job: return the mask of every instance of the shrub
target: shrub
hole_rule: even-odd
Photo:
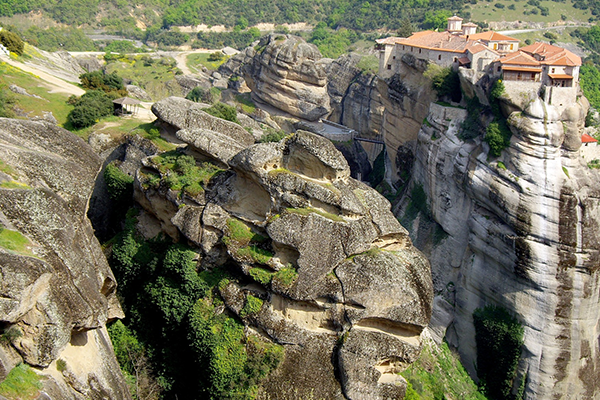
[[[201,102],[210,104],[214,104],[220,97],[220,92],[217,88],[205,89],[201,87],[197,86],[190,91],[186,96],[186,99],[191,100],[197,102]]]
[[[239,315],[242,318],[258,313],[261,309],[263,304],[263,300],[252,295],[248,295],[246,298],[246,302]]]
[[[484,383],[485,391],[490,398],[502,400],[511,398],[511,391],[515,377],[523,343],[523,326],[504,308],[490,305],[480,309],[476,309],[473,315],[475,330],[477,350],[477,371],[479,379]]]
[[[16,33],[3,29],[0,33],[0,41],[9,51],[14,53],[18,55],[22,55],[24,51],[24,42]]]
[[[497,157],[501,155],[502,150],[509,146],[512,133],[506,124],[505,120],[495,120],[488,125],[484,139],[488,143],[490,147],[490,156]]]
[[[225,57],[225,56],[221,51],[217,51],[210,54],[208,58],[208,61],[214,62],[223,60]]]
[[[103,176],[107,185],[109,196],[114,202],[128,202],[131,198],[133,194],[133,177],[123,172],[112,162],[106,166]]]
[[[429,75],[432,80],[432,87],[437,93],[439,98],[448,97],[453,101],[458,103],[461,99],[462,95],[460,87],[460,83],[458,73],[447,66],[447,68],[436,69],[435,73]]]
[[[288,287],[294,283],[298,276],[296,269],[290,266],[277,271],[273,276],[273,280],[277,280],[282,286]]]
[[[62,372],[66,371],[67,366],[66,361],[62,359],[58,359],[56,362],[57,371]]]
[[[67,116],[67,120],[73,128],[80,129],[94,125],[100,118],[113,114],[113,104],[111,99],[103,91],[93,90],[88,92],[87,92],[79,98],[71,100],[75,107]]]
[[[274,142],[278,142],[282,140],[282,139],[286,137],[286,133],[282,130],[267,129],[267,133],[263,134],[259,140],[260,143]]]
[[[239,123],[237,116],[237,112],[235,107],[230,106],[220,102],[217,102],[211,107],[202,110],[216,117],[224,119],[232,122]]]

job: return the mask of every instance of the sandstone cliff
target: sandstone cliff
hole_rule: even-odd
[[[14,366],[22,362],[34,367],[36,372],[44,377],[41,381],[48,399],[129,399],[129,392],[114,356],[105,326],[107,320],[122,317],[123,313],[116,297],[116,282],[86,217],[87,204],[101,161],[83,141],[64,129],[48,123],[0,119],[0,223],[5,234],[0,253],[0,317],[3,339],[0,343],[0,378],[4,379]]]
[[[135,197],[141,207],[159,222],[163,231],[198,248],[202,255],[202,267],[212,269],[234,264],[238,278],[218,288],[226,307],[243,321],[249,330],[285,347],[285,358],[281,365],[263,381],[259,390],[259,398],[295,399],[309,397],[335,399],[376,399],[403,398],[405,389],[403,378],[396,374],[417,358],[421,345],[420,334],[429,322],[432,297],[429,263],[412,245],[406,231],[391,214],[389,203],[373,189],[351,178],[348,163],[328,140],[307,132],[299,131],[280,142],[248,145],[242,134],[191,125],[210,116],[198,110],[197,119],[189,120],[184,116],[193,103],[179,99],[166,99],[152,107],[159,119],[178,128],[177,137],[188,144],[187,153],[229,169],[198,195],[179,194],[162,186],[148,185],[151,174],[162,174],[150,156],[136,176]],[[256,301],[259,308],[248,314],[246,306]],[[228,150],[244,147],[231,157]],[[271,278],[258,280],[258,272]]]
[[[505,95],[502,101],[513,134],[510,145],[497,160],[489,157],[487,145],[479,140],[464,142],[457,137],[467,111],[432,104],[427,121],[419,133],[413,180],[413,185],[421,185],[427,195],[429,209],[435,223],[422,215],[414,220],[411,227],[416,245],[425,251],[431,262],[436,296],[434,316],[436,331],[449,327],[445,337],[458,348],[467,369],[475,376],[476,350],[472,315],[474,310],[487,304],[500,304],[513,312],[525,327],[523,351],[518,374],[526,377],[526,399],[600,399],[599,380],[600,352],[598,348],[599,304],[599,205],[598,172],[588,168],[580,153],[581,133],[588,105],[584,96],[560,114],[555,107],[545,103],[535,94],[529,97]],[[410,202],[407,196],[398,215],[404,216]]]

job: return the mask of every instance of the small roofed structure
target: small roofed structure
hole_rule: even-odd
[[[596,143],[596,145],[598,141],[587,133],[584,133],[581,137],[582,143],[587,146],[587,145],[591,143]]]
[[[139,105],[142,103],[139,100],[128,97],[125,97],[113,100],[114,110],[114,115],[128,115],[126,114],[136,115],[139,110]]]

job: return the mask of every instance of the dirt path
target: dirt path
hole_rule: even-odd
[[[10,65],[35,75],[45,82],[51,92],[59,92],[79,96],[83,95],[86,92],[81,88],[49,74],[41,70],[30,65],[26,65],[22,63],[9,58],[10,57],[0,57],[0,60]]]
[[[191,54],[200,53],[212,53],[217,50],[199,49],[198,50],[190,51],[180,52],[174,56],[177,63],[177,67],[186,75],[193,74],[187,65],[187,56]]]

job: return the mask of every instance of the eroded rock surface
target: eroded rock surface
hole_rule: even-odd
[[[414,221],[415,243],[428,254],[431,262],[439,313],[436,324],[450,324],[446,337],[451,344],[457,345],[466,367],[473,375],[476,361],[475,334],[472,319],[473,310],[488,304],[499,304],[513,312],[525,328],[523,353],[519,368],[519,377],[526,375],[526,399],[600,399],[599,385],[600,353],[597,345],[599,317],[599,224],[600,219],[598,179],[598,171],[589,168],[580,153],[582,129],[589,104],[583,96],[563,113],[535,96],[529,98],[504,96],[502,103],[513,135],[509,146],[498,159],[489,158],[487,145],[480,140],[464,142],[456,137],[467,111],[432,104],[427,123],[421,128],[416,155],[414,182],[424,188],[436,227],[420,218]]]
[[[256,49],[248,48],[242,55],[236,56],[235,63],[230,64],[229,70],[242,72],[248,86],[252,91],[252,97],[261,102],[266,103],[297,117],[313,121],[329,113],[330,109],[329,98],[327,91],[326,65],[330,62],[322,57],[316,46],[307,43],[300,37],[289,35],[274,34],[262,38]],[[239,66],[240,61],[245,63]]]
[[[226,164],[228,170],[217,176],[200,196],[179,195],[165,188],[149,188],[145,180],[152,161],[144,162],[145,170],[137,174],[136,197],[145,211],[177,231],[172,234],[197,247],[202,253],[202,268],[218,268],[226,263],[235,265],[239,278],[219,288],[226,307],[241,318],[249,330],[285,347],[285,360],[259,387],[259,398],[294,399],[308,397],[334,399],[374,399],[403,398],[405,382],[396,372],[415,360],[421,348],[420,334],[429,321],[432,304],[432,289],[428,261],[412,245],[406,231],[391,214],[389,203],[373,189],[351,178],[348,163],[328,140],[308,132],[299,131],[278,143],[265,143],[246,146],[231,158],[204,151],[202,155],[221,165]],[[193,131],[198,140],[189,140],[188,154],[196,154],[200,142],[218,143],[222,149],[235,149],[242,145],[232,137],[224,135],[215,140],[211,132],[187,129],[176,133],[183,140]],[[260,309],[250,314],[243,311],[248,302],[260,298]],[[269,279],[253,279],[258,271]]]
[[[4,333],[10,330],[12,339],[0,345],[2,378],[17,363],[21,361],[38,368],[38,372],[49,379],[42,380],[45,391],[53,398],[72,398],[77,399],[98,398],[129,399],[129,392],[116,361],[104,326],[107,320],[122,317],[123,313],[116,297],[116,282],[86,216],[87,204],[101,162],[86,143],[66,130],[49,123],[0,119],[0,157],[3,167],[0,176],[0,223],[4,229],[19,232],[12,234],[21,238],[22,246],[9,241],[6,247],[0,247],[0,319]],[[64,371],[57,371],[56,362],[60,358],[67,362]],[[87,358],[93,362],[81,362]]]

